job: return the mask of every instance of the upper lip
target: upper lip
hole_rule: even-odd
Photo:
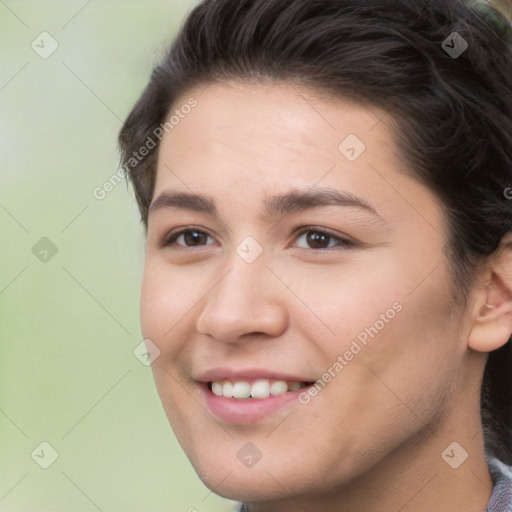
[[[289,374],[281,372],[269,370],[268,368],[248,368],[244,369],[238,368],[220,367],[216,367],[200,372],[195,378],[196,380],[202,382],[207,382],[227,380],[232,380],[241,381],[246,380],[265,379],[282,380],[290,382],[314,382],[316,379],[305,378],[296,374]]]

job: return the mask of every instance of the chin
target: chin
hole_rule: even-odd
[[[248,502],[259,502],[289,499],[292,496],[308,495],[313,488],[318,490],[322,483],[315,480],[314,474],[306,474],[299,468],[288,468],[281,463],[277,464],[265,463],[262,458],[257,464],[250,468],[245,467],[235,456],[232,463],[230,454],[227,450],[223,456],[218,454],[215,460],[202,457],[200,461],[190,460],[198,476],[207,488],[219,496],[235,501]]]
[[[229,471],[224,477],[220,477],[217,471],[196,472],[206,487],[216,494],[224,498],[235,501],[248,502],[254,502],[285,499],[290,496],[290,489],[287,493],[283,488],[288,489],[285,481],[282,488],[275,482],[284,480],[278,476],[275,481],[269,474],[265,473],[259,476],[251,471],[246,472],[242,475],[235,475],[235,470],[231,470],[233,471],[228,477]]]

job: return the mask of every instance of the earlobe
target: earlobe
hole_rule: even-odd
[[[478,315],[474,318],[473,325],[468,338],[468,344],[470,349],[480,352],[491,352],[503,346],[510,338],[512,334],[512,306],[507,300],[502,300],[500,305],[488,304],[484,304]]]
[[[490,352],[498,349],[509,341],[512,334],[512,247],[509,233],[503,239],[500,247],[490,259],[487,274],[487,279],[483,280],[480,291],[477,290],[477,298],[473,312],[472,325],[468,338],[468,345],[472,350],[480,352]]]

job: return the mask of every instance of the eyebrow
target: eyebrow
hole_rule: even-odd
[[[375,217],[383,221],[385,220],[369,202],[348,192],[343,192],[329,188],[320,188],[316,187],[312,189],[294,189],[284,194],[271,196],[264,200],[264,207],[265,215],[272,218],[283,216],[317,207],[333,206],[358,208],[371,214]],[[163,191],[150,205],[148,215],[162,209],[184,209],[204,213],[218,217],[218,211],[214,199],[203,195],[186,192]]]

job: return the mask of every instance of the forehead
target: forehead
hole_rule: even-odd
[[[375,153],[381,162],[392,160],[395,167],[401,164],[394,154],[394,144],[384,123],[386,116],[385,112],[369,106],[363,106],[352,101],[323,97],[289,83],[259,84],[233,83],[215,83],[189,90],[177,98],[169,112],[169,117],[174,113],[189,112],[178,117],[174,114],[172,129],[165,133],[159,151],[159,167],[170,159],[191,171],[198,170],[197,162],[211,161],[217,170],[235,165],[241,172],[247,170],[258,175],[273,173],[283,178],[286,170],[287,177],[293,177],[293,169],[302,167],[299,163],[307,161],[313,180],[322,169],[325,173],[332,165],[340,164],[348,170],[358,167],[345,156],[354,157],[349,153],[343,154],[343,150],[350,150],[351,145],[365,159],[370,154]],[[186,106],[193,99],[197,105],[192,109]],[[346,140],[345,148],[339,146]]]
[[[396,215],[418,215],[432,224],[438,221],[432,209],[439,205],[431,192],[414,178],[396,151],[396,145],[388,125],[392,122],[389,114],[377,108],[341,98],[321,96],[294,84],[282,83],[259,85],[240,83],[215,83],[188,90],[175,101],[169,113],[179,115],[179,121],[163,137],[159,150],[157,176],[154,197],[165,190],[173,189],[191,192],[204,192],[230,202],[241,201],[248,205],[257,201],[263,205],[264,198],[292,187],[311,188],[318,185],[345,191],[363,197],[383,210],[394,209]],[[192,101],[196,104],[193,109],[182,108]]]

